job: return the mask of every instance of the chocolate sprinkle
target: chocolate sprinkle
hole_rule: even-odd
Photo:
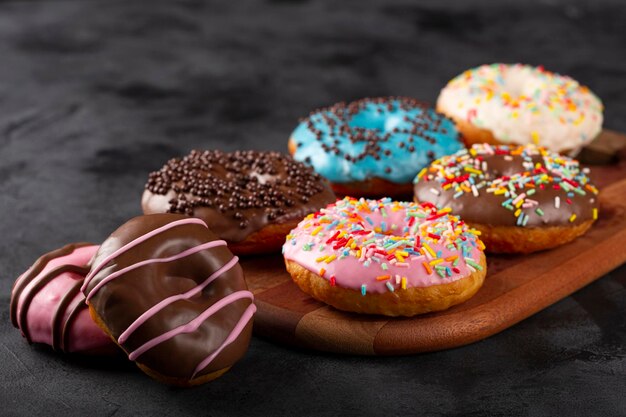
[[[169,205],[165,207],[155,203],[146,212],[166,212],[198,216],[207,222],[210,227],[223,238],[230,241],[240,241],[269,222],[280,222],[282,217],[301,217],[334,201],[334,196],[327,182],[310,167],[278,152],[240,151],[229,153],[217,150],[193,151],[185,157],[171,159],[158,171],[150,173],[145,189],[155,195],[167,195]],[[232,230],[220,234],[220,228]],[[311,207],[302,207],[311,201]],[[208,215],[206,209],[216,213]],[[214,215],[222,213],[219,219]],[[231,229],[241,229],[237,233]]]
[[[407,97],[380,97],[378,98],[366,98],[349,103],[341,102],[329,107],[313,110],[306,121],[308,130],[316,135],[317,140],[321,141],[326,137],[331,145],[325,143],[322,145],[323,149],[344,157],[346,161],[358,162],[368,156],[370,156],[379,161],[381,151],[380,142],[387,142],[391,137],[391,133],[351,125],[351,121],[354,116],[364,110],[367,105],[386,105],[391,112],[396,104],[400,110],[408,111],[417,107],[425,109],[430,108],[427,104],[415,99]],[[435,143],[434,139],[429,136],[430,132],[440,130],[440,122],[434,115],[441,116],[435,113],[431,116],[429,112],[424,112],[419,118],[413,119],[405,117],[405,121],[411,124],[410,128],[400,129],[394,129],[392,133],[403,133],[421,136],[430,143]],[[338,137],[346,134],[351,143],[366,142],[363,151],[356,155],[345,154],[337,147]],[[315,127],[311,120],[314,117],[319,117],[330,129],[330,134],[326,134],[321,130]],[[414,152],[416,148],[410,145],[409,151]],[[384,155],[390,155],[385,150]],[[414,141],[410,137],[409,142]]]

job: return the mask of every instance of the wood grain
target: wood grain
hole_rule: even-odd
[[[626,159],[623,154],[626,136],[615,132],[604,132],[599,139],[604,149],[613,149],[616,153],[617,162],[606,166],[592,166],[593,179],[601,186],[599,219],[585,235],[566,245],[551,250],[524,256],[512,255],[488,255],[488,273],[484,285],[473,299],[444,311],[411,318],[393,318],[345,313],[317,301],[298,289],[285,270],[282,256],[272,256],[245,258],[242,263],[249,286],[255,294],[258,311],[255,320],[255,334],[282,343],[325,351],[365,355],[399,355],[453,348],[481,340],[505,329],[558,301],[597,279],[626,261]]]

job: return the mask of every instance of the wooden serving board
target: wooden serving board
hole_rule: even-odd
[[[592,166],[592,177],[601,190],[599,219],[585,235],[568,244],[555,249],[524,256],[514,255],[488,255],[488,272],[484,285],[472,299],[445,311],[409,318],[394,318],[346,313],[317,301],[298,289],[285,270],[282,256],[248,258],[242,261],[248,285],[255,295],[258,311],[255,318],[254,330],[257,335],[282,343],[325,351],[366,355],[399,355],[453,348],[481,340],[505,329],[558,301],[597,279],[626,261],[626,159],[624,155],[625,135],[605,131],[592,146],[581,154],[581,159],[592,158],[605,162],[614,159],[610,165]]]

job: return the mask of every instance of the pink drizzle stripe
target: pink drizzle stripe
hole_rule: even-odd
[[[207,227],[207,225],[201,219],[193,218],[188,218],[175,221],[153,230],[137,238],[123,246],[108,256],[96,267],[92,269],[85,279],[83,284],[81,287],[81,292],[84,292],[93,277],[107,264],[116,257],[135,246],[147,240],[152,237],[175,227],[190,224],[198,224]]]
[[[128,272],[146,265],[157,263],[165,263],[175,261],[204,250],[219,246],[226,246],[226,242],[223,240],[216,240],[199,245],[167,258],[159,258],[149,259],[139,262],[117,271],[109,275],[103,279],[90,291],[86,297],[87,301],[101,288],[108,283],[118,277]]]
[[[150,349],[178,335],[185,333],[190,333],[196,331],[202,323],[219,310],[231,303],[244,298],[254,299],[253,295],[250,291],[242,290],[233,293],[225,297],[214,304],[193,320],[184,325],[175,328],[157,337],[152,339],[129,354],[129,359],[134,362],[138,357]]]
[[[120,344],[124,343],[133,332],[148,320],[169,305],[177,301],[191,298],[192,297],[199,293],[217,278],[229,270],[237,264],[238,258],[235,256],[227,263],[208,277],[203,283],[184,293],[179,294],[166,298],[149,309],[136,319],[120,336],[118,340]]]
[[[240,334],[253,316],[257,309],[254,303],[253,303],[247,307],[247,308],[238,322],[229,335],[225,340],[220,347],[209,356],[198,364],[191,378],[194,379],[199,372],[205,368],[220,354],[222,350],[235,341]]]

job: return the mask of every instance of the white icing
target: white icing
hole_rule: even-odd
[[[556,152],[580,148],[593,140],[601,130],[603,119],[603,106],[601,101],[586,87],[569,77],[545,71],[539,68],[518,64],[512,65],[495,64],[482,66],[467,71],[451,80],[441,92],[437,102],[437,109],[452,118],[469,122],[480,128],[489,130],[500,142],[521,144],[536,143]]]

